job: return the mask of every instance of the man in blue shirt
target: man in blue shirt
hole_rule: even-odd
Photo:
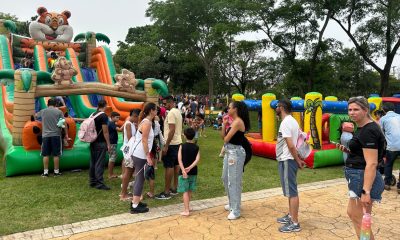
[[[385,189],[390,191],[390,187],[392,179],[392,174],[393,166],[394,162],[399,155],[400,157],[400,115],[394,112],[394,104],[389,102],[384,103],[382,110],[387,114],[380,119],[380,124],[384,133],[387,142],[386,161],[384,173],[385,175]],[[397,190],[400,195],[400,181],[397,185]]]

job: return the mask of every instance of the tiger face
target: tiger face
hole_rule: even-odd
[[[68,19],[72,14],[68,11],[63,11],[62,13],[48,12],[46,8],[40,6],[37,11],[39,16],[36,22],[32,22],[29,26],[29,32],[32,38],[36,40],[43,41],[69,42],[72,40],[73,34],[73,30],[71,26],[69,26]]]

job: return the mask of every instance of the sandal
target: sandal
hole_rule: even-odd
[[[120,201],[132,201],[132,197],[128,197],[130,196],[123,198],[124,197],[120,197]]]
[[[149,192],[147,192],[146,195],[147,197],[152,199],[153,197],[154,199],[154,194],[152,194]]]

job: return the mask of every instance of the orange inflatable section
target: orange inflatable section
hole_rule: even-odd
[[[99,78],[99,81],[108,84],[112,85],[113,81],[111,77],[110,71],[107,65],[107,61],[105,52],[103,48],[100,47],[93,49],[91,61],[91,66],[97,69]],[[114,97],[104,97],[108,105],[112,106],[114,110],[118,110],[121,115],[121,117],[125,119],[129,114],[132,109],[143,109],[143,102],[137,102],[139,103],[131,102],[126,102],[120,101]]]
[[[70,56],[70,59],[72,64],[74,68],[78,70],[77,73],[76,77],[75,75],[76,81],[77,82],[84,82],[83,79],[81,72],[79,68],[80,68],[76,54],[74,50],[75,49],[69,48],[67,50]],[[92,104],[90,102],[88,95],[81,95],[82,100],[85,106],[89,108],[93,108]]]
[[[39,60],[38,61],[39,66],[38,64],[40,70],[45,71],[47,71],[47,67],[46,52],[42,45],[36,45],[35,47],[39,57],[35,60]]]
[[[25,125],[23,129],[22,138],[22,143],[25,150],[37,150],[41,149],[41,145],[40,145],[38,140],[38,136],[41,136],[42,130],[42,126],[41,122],[37,121],[28,121]],[[68,127],[68,135],[71,140],[68,141],[68,146],[64,146],[65,149],[69,149],[73,147],[74,142],[76,135],[76,126],[75,122],[72,118],[68,117],[64,119]]]

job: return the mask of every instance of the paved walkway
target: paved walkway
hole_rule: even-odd
[[[0,240],[13,239],[69,239],[73,240],[120,239],[251,239],[356,239],[351,223],[346,214],[347,198],[347,187],[344,179],[337,179],[322,182],[299,185],[300,197],[300,221],[303,231],[296,233],[284,234],[277,231],[280,224],[276,223],[275,219],[287,211],[287,199],[281,196],[281,188],[276,188],[243,194],[242,216],[239,220],[231,221],[226,219],[228,213],[222,208],[226,201],[225,197],[194,201],[192,205],[195,211],[190,217],[182,217],[178,215],[182,209],[182,204],[178,204],[151,209],[149,213],[137,215],[123,214],[87,221],[42,229],[0,237]],[[377,239],[400,239],[400,195],[393,189],[384,193],[382,204],[377,204],[374,209],[373,216],[373,230],[376,234]]]

